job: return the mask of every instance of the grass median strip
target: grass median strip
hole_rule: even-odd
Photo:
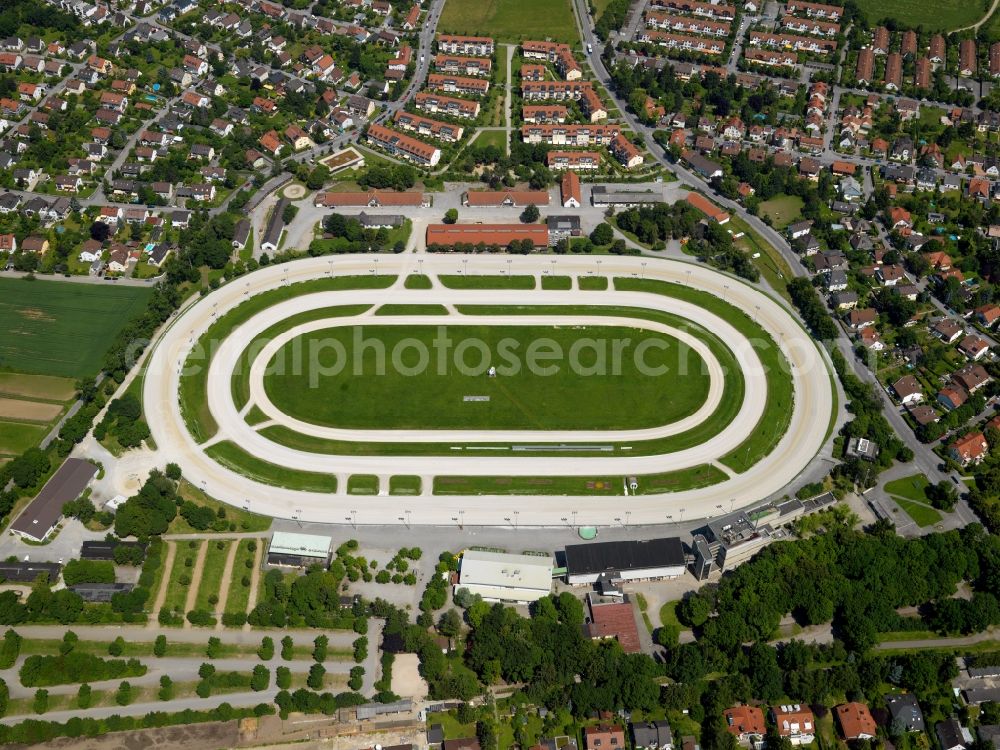
[[[530,275],[473,275],[461,274],[459,275],[439,275],[438,279],[446,287],[452,289],[508,289],[525,290],[536,289],[535,277]]]
[[[260,539],[243,539],[239,541],[239,546],[234,561],[232,575],[227,599],[224,605],[224,612],[229,613],[246,613],[248,608],[252,577],[253,567],[256,552],[251,547],[259,548],[265,543]]]
[[[218,463],[251,479],[268,485],[303,491],[324,492],[335,492],[337,487],[337,478],[333,475],[315,472],[299,471],[258,459],[230,441],[222,441],[207,448],[206,453]]]
[[[231,542],[226,540],[209,540],[205,561],[196,599],[195,609],[214,613],[217,607],[218,597],[226,560],[228,556]],[[211,600],[214,596],[216,600],[214,604]]]
[[[419,495],[421,491],[422,481],[419,476],[407,475],[395,475],[390,477],[389,488],[390,495]]]
[[[379,307],[374,314],[377,316],[394,316],[417,315],[447,315],[448,311],[444,305],[434,304],[386,304]]]

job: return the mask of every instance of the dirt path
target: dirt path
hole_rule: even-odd
[[[248,599],[247,612],[249,613],[255,605],[259,588],[261,573],[262,556],[264,551],[264,542],[260,541],[257,545],[254,558],[254,564],[252,572],[250,591]],[[250,630],[252,626],[248,623],[243,626],[243,630]]]
[[[198,554],[191,572],[191,582],[185,603],[184,612],[189,612],[195,608],[198,590],[201,582],[208,545],[207,541],[200,544]],[[191,623],[185,618],[183,626],[186,629],[192,627]]]
[[[162,608],[166,597],[169,580],[176,552],[176,542],[166,542],[167,548],[164,564],[164,573],[151,612],[151,617],[147,625],[148,628],[155,628],[159,627],[157,617],[159,612]]]
[[[1000,5],[1000,0],[994,0],[990,8],[982,18],[977,22],[969,26],[954,30],[952,33],[961,32],[967,30],[974,30],[978,31],[979,28],[990,19]]]
[[[222,576],[222,581],[218,595],[218,601],[216,614],[218,621],[215,627],[216,630],[222,630],[224,627],[222,623],[222,613],[224,612],[232,579],[232,574],[236,555],[240,544],[240,540],[235,540],[230,543],[230,549],[226,559]]]

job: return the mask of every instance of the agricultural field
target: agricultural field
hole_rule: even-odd
[[[491,0],[485,3],[478,0],[447,0],[438,25],[438,32],[490,36],[501,42],[518,42],[528,39],[549,39],[573,44],[579,41],[573,13],[569,0]]]
[[[440,326],[390,326],[340,327],[316,331],[288,342],[269,364],[264,390],[277,408],[288,415],[311,423],[353,428],[414,429],[634,429],[671,423],[696,412],[707,398],[709,381],[699,354],[668,335],[619,327],[499,326],[479,325],[444,328],[456,345],[444,371],[429,364]],[[539,341],[552,341],[566,356],[551,373],[552,364],[533,373],[524,355]],[[503,378],[488,377],[479,362],[494,352],[501,356],[492,360],[503,369],[507,342],[511,354],[526,365]],[[329,342],[338,341],[352,363],[362,334],[362,372],[344,366],[335,374],[318,377],[314,372],[337,370],[338,352]],[[662,377],[638,366],[635,345],[640,340],[656,343],[646,350],[645,363],[651,368],[667,367],[672,387],[664,389]],[[630,339],[617,374],[609,358],[602,368],[598,347],[603,345],[609,357],[615,344]],[[295,368],[290,361],[295,351],[317,351],[316,367]],[[378,346],[385,352],[400,352],[400,365],[379,368]],[[578,358],[570,353],[582,342],[594,342],[594,347],[580,347]],[[460,353],[469,341],[477,345],[460,360]],[[425,344],[423,356],[417,352],[414,340]],[[579,372],[573,372],[573,360],[579,361]]]
[[[120,330],[142,312],[152,293],[152,288],[110,285],[105,286],[36,280],[0,279],[0,312],[6,324],[0,334],[0,367],[6,371],[73,378],[93,377],[99,370],[108,347]]]
[[[938,0],[934,2],[927,0],[857,0],[857,6],[873,25],[883,19],[893,19],[912,27],[923,26],[925,31],[935,30],[948,31],[959,29],[973,24],[983,18],[991,3],[984,0]]]
[[[16,455],[38,444],[67,409],[76,392],[75,383],[72,379],[51,376],[31,375],[20,373],[0,373],[0,459]]]

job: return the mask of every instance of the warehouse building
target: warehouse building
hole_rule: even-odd
[[[678,537],[644,540],[607,542],[568,545],[565,549],[566,577],[569,585],[594,584],[602,574],[608,574],[612,580],[622,581],[678,577],[684,574],[686,567],[686,559],[683,545]]]
[[[78,459],[68,458],[46,483],[39,493],[18,517],[10,528],[13,533],[32,541],[41,542],[49,535],[62,517],[62,510],[64,505],[77,499],[90,483],[97,472],[97,467],[90,462]]]
[[[44,562],[15,561],[13,562],[0,562],[0,581],[11,583],[32,583],[42,575],[47,575],[50,585],[58,580],[62,567],[59,563]]]
[[[517,602],[526,603],[536,601],[548,595],[551,591],[552,573],[552,561],[549,557],[470,550],[462,554],[459,583],[454,588],[464,588],[488,601]]]
[[[268,565],[301,568],[316,564],[327,565],[331,557],[332,538],[327,536],[284,532],[274,532],[268,548],[266,561]]]
[[[92,560],[113,561],[115,549],[121,547],[129,549],[138,548],[142,550],[144,557],[145,551],[145,546],[139,542],[127,541],[115,539],[109,540],[90,540],[82,542],[80,554],[80,558],[84,560]]]

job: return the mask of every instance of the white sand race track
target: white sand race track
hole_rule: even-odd
[[[833,407],[832,385],[827,365],[812,339],[782,305],[748,285],[704,267],[679,261],[608,257],[599,260],[570,256],[507,256],[409,255],[324,257],[268,267],[226,285],[191,306],[173,322],[152,351],[144,381],[144,407],[160,457],[180,464],[187,478],[221,500],[272,516],[331,523],[391,524],[407,510],[407,523],[448,524],[460,513],[465,524],[500,525],[515,510],[522,525],[560,525],[572,509],[579,523],[608,524],[628,510],[631,523],[659,523],[682,509],[688,518],[712,514],[723,500],[735,508],[752,504],[781,490],[814,458],[825,440]],[[706,364],[710,382],[707,400],[695,414],[659,427],[623,431],[353,430],[307,423],[280,412],[268,399],[263,386],[264,368],[273,351],[305,332],[343,325],[565,325],[569,319],[575,325],[617,325],[665,333],[692,347]],[[739,475],[717,461],[740,445],[764,416],[767,379],[753,345],[725,321],[695,304],[659,294],[615,290],[613,282],[606,291],[572,291],[528,290],[445,289],[437,280],[431,289],[405,289],[403,281],[409,273],[428,274],[492,274],[631,277],[669,281],[707,291],[746,312],[779,344],[791,366],[795,400],[788,428],[773,452]],[[706,420],[726,396],[720,364],[698,337],[655,321],[601,314],[481,316],[459,315],[454,307],[467,304],[636,308],[666,311],[711,331],[731,349],[744,374],[745,396],[735,419],[720,433],[701,444],[662,455],[631,456],[619,449],[597,457],[568,454],[543,457],[500,451],[461,451],[462,443],[532,443],[592,442],[618,444],[676,435]],[[300,324],[278,335],[254,361],[250,373],[251,404],[264,412],[269,421],[313,437],[347,441],[455,443],[455,452],[442,456],[322,455],[279,445],[245,422],[231,397],[232,368],[244,349],[269,327],[302,311],[343,305],[444,304],[450,315],[418,315],[337,317]],[[279,286],[328,276],[377,274],[399,276],[389,289],[311,292],[267,308],[228,335],[214,355],[208,375],[208,404],[220,431],[202,446],[186,430],[177,393],[183,365],[191,348],[216,319],[254,295]],[[438,496],[431,494],[433,476],[625,476],[674,471],[710,463],[729,476],[714,486],[657,495],[615,496]],[[306,492],[263,484],[217,464],[205,451],[206,445],[228,439],[259,459],[296,470],[338,475],[337,493]],[[347,477],[352,474],[376,474],[384,481],[391,475],[419,475],[423,480],[423,493],[417,497],[347,495]]]

